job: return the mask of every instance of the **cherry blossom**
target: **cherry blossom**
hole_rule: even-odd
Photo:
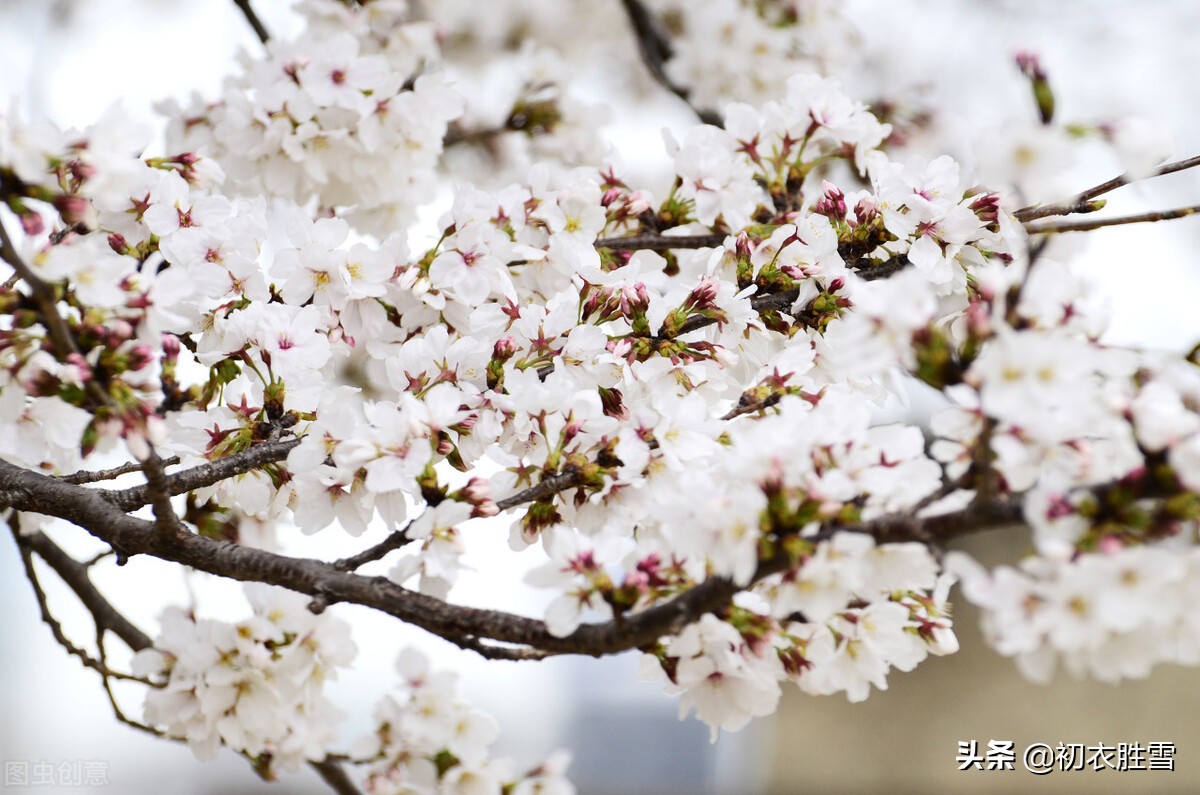
[[[1057,666],[1106,681],[1146,676],[1157,663],[1200,664],[1200,622],[1189,609],[1200,581],[1200,379],[1196,356],[1125,349],[1105,341],[1110,312],[1070,248],[1053,241],[1127,181],[1158,173],[1171,137],[1147,119],[1061,120],[1041,61],[1023,52],[1012,78],[1035,98],[1024,121],[940,145],[948,110],[900,80],[915,62],[854,3],[630,3],[632,28],[655,82],[701,123],[663,133],[661,186],[604,149],[599,112],[577,94],[571,48],[621,60],[596,31],[628,27],[597,6],[591,27],[554,8],[484,19],[471,4],[304,0],[302,32],[242,55],[218,96],[167,104],[161,143],[113,110],[82,131],[0,114],[0,257],[0,502],[20,544],[50,544],[62,520],[82,526],[124,560],[140,553],[245,582],[253,615],[231,624],[172,606],[155,638],[125,629],[150,731],[185,741],[204,759],[229,746],[268,778],[300,764],[361,766],[368,793],[571,793],[564,754],[529,769],[489,755],[499,724],[458,699],[455,680],[408,647],[399,656],[400,689],[378,701],[372,731],[346,752],[324,684],[350,666],[357,650],[338,603],[369,606],[487,657],[519,660],[643,651],[643,671],[716,736],[776,711],[786,681],[807,693],[861,700],[929,657],[957,652],[950,588],[982,608],[985,639],[1031,678],[1045,681]],[[520,615],[462,601],[467,555],[490,517],[529,566],[523,582],[544,596],[540,615]],[[960,534],[1016,523],[1032,531],[1028,551],[991,571],[952,546]],[[1079,194],[1058,185],[1086,135],[1130,172]],[[297,531],[340,545],[329,561],[288,555]],[[935,396],[930,416],[880,414],[913,396]]]

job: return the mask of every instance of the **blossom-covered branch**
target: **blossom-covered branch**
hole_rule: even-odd
[[[0,496],[7,507],[59,517],[73,522],[128,556],[146,554],[230,579],[273,584],[332,602],[346,602],[371,607],[446,638],[520,644],[542,652],[596,655],[613,654],[652,643],[683,628],[703,614],[724,607],[741,586],[723,578],[714,578],[689,589],[678,597],[616,621],[582,626],[569,636],[559,638],[548,632],[543,622],[497,611],[452,605],[401,588],[382,578],[356,575],[318,560],[292,558],[195,535],[164,538],[154,531],[152,522],[124,514],[93,491],[19,469],[0,459]],[[867,535],[884,544],[924,538],[943,540],[1019,519],[1020,503],[1008,502],[974,507],[961,512],[923,520],[888,518],[845,527],[831,526],[813,538],[820,541],[842,531]],[[751,579],[752,583],[794,565],[782,554],[760,564]],[[138,642],[138,636],[125,627],[124,640]],[[467,646],[488,656],[487,646]]]

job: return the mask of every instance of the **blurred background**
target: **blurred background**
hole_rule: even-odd
[[[582,795],[764,793],[1112,792],[1195,793],[1200,786],[1200,671],[1160,668],[1146,681],[1113,686],[1074,681],[1061,674],[1050,688],[1029,684],[981,642],[973,609],[961,604],[955,617],[963,651],[951,657],[930,659],[911,674],[893,672],[888,687],[860,705],[788,691],[778,714],[710,744],[704,724],[677,718],[676,703],[660,694],[661,684],[638,682],[636,657],[519,663],[487,662],[364,610],[346,609],[361,654],[354,668],[333,685],[333,699],[351,713],[342,735],[349,739],[369,729],[370,705],[397,682],[392,664],[399,649],[411,643],[427,650],[437,666],[460,671],[463,696],[498,719],[503,735],[495,751],[531,765],[558,746],[573,751],[571,774]],[[1010,61],[1016,50],[1033,50],[1046,62],[1063,110],[1134,113],[1174,128],[1177,158],[1200,153],[1199,5],[1189,0],[981,0],[878,2],[878,11],[904,23],[897,47],[938,47],[957,68],[928,78],[962,83],[965,112],[1006,114],[1000,102],[1029,101]],[[239,50],[261,51],[232,0],[3,0],[0,4],[0,101],[29,117],[46,117],[63,126],[86,126],[118,98],[131,116],[153,121],[152,102],[195,92],[215,97]],[[9,766],[99,764],[107,786],[77,786],[58,773],[36,792],[215,793],[316,793],[328,790],[308,771],[270,785],[258,782],[243,761],[225,752],[217,763],[199,764],[186,747],[139,734],[115,722],[96,677],[57,647],[43,623],[10,538],[0,543],[0,760]],[[1200,242],[1200,221],[1186,220],[1164,225],[1107,229],[1074,242],[1113,302],[1112,342],[1184,350],[1200,339],[1200,270],[1193,253]],[[1082,771],[1035,777],[1024,772],[958,771],[957,743],[1012,739],[1018,752],[1030,743],[1175,743],[1175,772]],[[246,612],[237,590],[204,575],[184,576],[165,565],[137,559],[123,568],[96,566],[96,582],[139,626],[153,634],[161,607],[195,598],[234,619]],[[650,89],[637,109],[618,108],[604,132],[646,181],[661,179],[670,165],[659,143],[660,127],[683,130],[693,121],[681,106]],[[505,553],[503,528],[477,529],[470,540],[479,572],[454,592],[463,601],[538,614],[544,601],[520,585],[520,568],[495,574],[486,563]],[[1189,172],[1121,190],[1109,210],[1126,213],[1200,203],[1200,180]],[[1028,543],[1019,533],[987,533],[960,542],[986,562],[1012,561]],[[89,641],[91,624],[47,574],[51,605],[74,638]],[[283,37],[298,22],[283,0],[258,0],[256,7],[270,30]],[[307,555],[344,555],[343,538],[298,539],[288,550]],[[55,537],[80,558],[98,550],[88,537],[68,531]],[[1113,175],[1111,162],[1082,163],[1079,188]],[[998,72],[1016,86],[993,101],[990,92]],[[124,693],[130,713],[140,715],[137,693]],[[593,83],[597,103],[612,85]]]

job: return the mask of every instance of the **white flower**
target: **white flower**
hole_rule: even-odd
[[[809,621],[822,622],[846,607],[853,597],[863,589],[872,568],[866,556],[874,549],[874,541],[870,536],[856,533],[839,533],[830,540],[820,543],[812,556],[806,560],[796,573],[785,577],[772,589],[771,597],[775,614],[785,616],[798,611]]]
[[[739,731],[752,719],[775,711],[781,692],[778,682],[783,670],[769,645],[761,655],[749,649],[735,628],[710,614],[705,614],[699,621],[690,625],[667,645],[667,655],[678,658],[673,684],[668,686],[667,692],[680,693],[680,719],[694,709],[697,718],[709,724],[714,743],[720,730]]]
[[[269,754],[269,768],[295,769],[302,760],[324,760],[329,744],[336,740],[335,724],[343,717],[323,696],[321,688],[325,680],[336,676],[336,669],[348,665],[356,654],[347,626],[328,614],[316,616],[307,609],[308,599],[299,594],[258,584],[246,587],[255,615],[236,625],[196,618],[174,608],[163,614],[163,632],[153,648],[135,654],[133,669],[141,676],[161,677],[166,685],[147,694],[145,713],[146,722],[164,727],[167,735],[186,739],[199,758],[212,758],[221,743],[252,756]]]
[[[737,156],[737,141],[725,131],[712,126],[697,126],[688,131],[681,145],[666,133],[668,148],[674,159],[676,172],[683,181],[682,196],[695,199],[696,217],[702,224],[711,225],[721,216],[729,227],[735,229],[745,226],[756,205],[764,198],[761,189],[754,183],[752,171],[744,159]]]
[[[542,532],[543,544],[551,560],[526,574],[526,582],[537,587],[560,589],[566,591],[555,598],[546,608],[545,615],[547,630],[556,637],[565,637],[577,629],[586,610],[596,611],[603,619],[612,615],[611,605],[603,599],[603,594],[597,587],[597,580],[608,580],[603,571],[603,551],[598,555],[596,550],[576,532],[560,526],[552,526]]]

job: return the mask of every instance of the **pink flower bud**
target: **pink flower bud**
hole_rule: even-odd
[[[83,161],[77,160],[71,162],[68,166],[69,171],[73,179],[78,182],[83,182],[95,175],[96,169],[91,165]]]
[[[640,192],[636,192],[627,197],[626,213],[632,216],[639,216],[650,210],[651,206],[648,200]]]
[[[744,230],[737,235],[735,243],[735,254],[741,258],[750,258],[751,252],[748,234]]]
[[[465,500],[473,504],[477,504],[487,500],[490,496],[490,486],[486,479],[478,477],[472,477],[462,489],[462,495]]]
[[[20,215],[20,224],[25,235],[32,236],[38,235],[43,232],[45,227],[43,218],[39,213],[32,211],[26,211]]]
[[[91,208],[90,202],[83,197],[71,194],[64,194],[55,197],[53,203],[64,221],[70,225],[85,224]]]
[[[625,285],[621,291],[621,313],[628,317],[640,311],[645,311],[650,304],[648,292],[644,284],[639,282],[635,285]]]
[[[1031,79],[1040,80],[1046,80],[1046,75],[1040,63],[1040,59],[1038,55],[1030,51],[1019,51],[1015,56],[1015,60],[1016,64],[1023,74]]]
[[[877,217],[878,210],[872,197],[864,196],[855,204],[854,213],[859,224],[870,223]]]
[[[495,502],[489,499],[482,502],[473,508],[471,516],[477,518],[489,517],[499,515],[499,510]]]
[[[152,361],[153,357],[153,352],[149,345],[141,343],[134,346],[133,350],[129,353],[129,365],[131,370],[135,371],[140,370]]]
[[[987,193],[976,198],[969,207],[981,220],[990,223],[997,221],[1000,202],[1000,197],[996,194]]]
[[[514,338],[510,336],[500,339],[494,344],[493,351],[493,358],[503,362],[506,361],[516,354],[518,347]]]
[[[689,302],[698,308],[704,309],[713,307],[718,296],[720,288],[718,282],[710,276],[703,276],[696,287],[694,287],[689,296]]]

